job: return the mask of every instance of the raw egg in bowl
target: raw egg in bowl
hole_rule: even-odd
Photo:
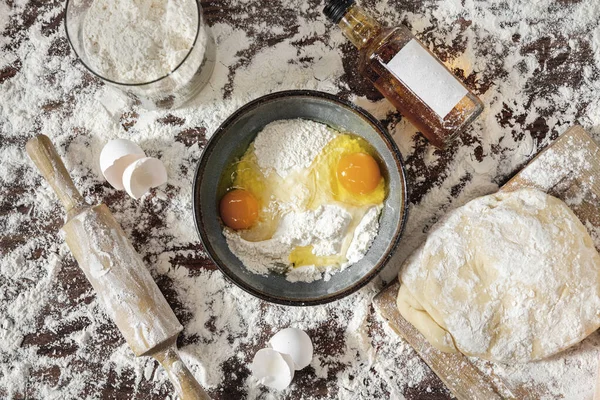
[[[309,305],[326,303],[343,297],[357,290],[376,276],[390,258],[398,243],[406,220],[406,180],[401,156],[393,140],[377,120],[359,107],[330,94],[313,91],[285,91],[264,96],[245,105],[228,118],[215,132],[206,147],[197,168],[193,191],[193,202],[196,227],[206,250],[221,271],[237,285],[251,294],[271,302],[290,305]],[[239,235],[251,242],[270,239],[283,217],[276,211],[271,213],[273,199],[289,199],[293,199],[298,215],[311,212],[318,216],[336,208],[356,224],[368,215],[376,216],[379,228],[364,256],[354,263],[347,262],[343,269],[323,279],[306,282],[287,279],[284,273],[271,272],[260,274],[250,271],[228,245],[232,235]],[[318,142],[323,134],[327,138],[312,161],[287,175],[279,169],[276,174],[259,170],[260,156],[259,132],[277,121],[310,120],[316,127],[306,139]],[[343,263],[344,257],[316,257],[309,247],[298,246],[285,256],[296,267],[322,260]],[[338,244],[343,253],[353,241],[351,235]],[[282,153],[283,161],[287,155]]]

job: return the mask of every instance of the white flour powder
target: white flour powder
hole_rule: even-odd
[[[302,205],[307,195],[301,186],[292,186],[299,193],[293,195],[294,204],[283,204],[278,200],[272,201],[266,208],[268,212],[276,208],[284,212],[273,236],[269,240],[255,241],[245,240],[240,233],[225,227],[224,232],[230,249],[243,263],[252,272],[265,275],[272,271],[285,272],[288,280],[309,282],[322,278],[328,280],[331,275],[357,262],[364,256],[378,232],[378,219],[381,207],[374,206],[364,210],[352,210],[352,213],[340,205],[333,204],[321,205],[315,210],[305,210]],[[336,135],[330,128],[323,124],[308,120],[297,119],[276,121],[269,124],[258,134],[253,144],[257,163],[265,177],[274,172],[282,178],[289,177],[291,173],[309,168],[324,148]],[[340,266],[332,265],[316,266],[312,265],[290,268],[290,254],[295,247],[313,246],[312,252],[318,256],[326,256],[345,255],[347,261]],[[352,221],[360,214],[360,221]]]
[[[326,125],[309,120],[298,119],[277,121],[268,124],[257,136],[254,143],[257,161],[264,173],[268,174],[274,170],[280,177],[285,178],[293,171],[310,167],[316,157],[335,135]]]
[[[448,398],[414,351],[378,318],[370,303],[382,284],[374,282],[356,293],[332,304],[306,308],[271,306],[243,292],[206,264],[192,221],[191,190],[195,166],[202,152],[203,131],[208,138],[225,118],[243,104],[263,94],[285,89],[314,89],[348,96],[379,118],[392,133],[406,161],[411,197],[408,224],[395,257],[381,277],[386,280],[396,276],[403,259],[423,241],[428,228],[442,215],[480,195],[491,193],[540,149],[577,120],[597,138],[600,131],[600,3],[596,0],[563,1],[485,0],[370,1],[378,18],[391,25],[405,20],[418,37],[460,75],[465,75],[486,106],[472,131],[459,138],[457,147],[442,153],[425,144],[412,126],[397,115],[387,100],[373,101],[349,95],[361,90],[352,78],[354,51],[343,58],[349,47],[336,26],[326,21],[311,1],[272,2],[252,0],[222,0],[211,18],[219,59],[209,85],[186,107],[171,111],[148,111],[138,106],[111,100],[113,91],[89,76],[70,51],[60,24],[65,2],[0,1],[0,188],[2,244],[0,257],[0,398],[67,399],[117,397],[130,392],[133,397],[167,399],[172,389],[160,367],[150,358],[134,358],[77,268],[57,232],[62,220],[54,193],[41,181],[24,154],[25,138],[41,131],[51,137],[87,201],[107,203],[134,243],[185,327],[181,339],[184,360],[215,399],[357,399]],[[536,388],[549,385],[545,399],[591,400],[600,342],[598,333],[561,355],[535,364],[489,367],[514,387]],[[104,183],[96,162],[104,143],[119,136],[139,142],[148,154],[163,159],[170,175],[167,188],[136,201]],[[283,392],[266,391],[248,374],[253,352],[263,347],[270,334],[290,325],[308,331],[315,344],[315,357],[310,367],[298,373],[291,387]],[[542,139],[534,129],[545,124],[550,133]]]
[[[167,75],[177,67],[190,51],[198,29],[198,15],[196,2],[192,0],[94,0],[86,14],[83,29],[83,37],[84,47],[92,68],[102,76],[119,83],[143,83],[152,81]]]

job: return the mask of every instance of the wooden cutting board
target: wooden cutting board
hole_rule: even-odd
[[[574,126],[562,135],[552,144],[541,152],[499,190],[510,191],[525,187],[535,187],[565,201],[591,232],[592,236],[600,233],[600,148],[580,126]],[[396,280],[375,297],[374,302],[375,308],[395,332],[406,340],[459,400],[467,399],[471,400],[516,399],[535,399],[545,392],[544,387],[537,387],[534,391],[520,387],[511,387],[501,378],[488,372],[482,372],[465,355],[443,353],[436,349],[407,321],[399,313],[396,306],[396,298],[400,284]]]

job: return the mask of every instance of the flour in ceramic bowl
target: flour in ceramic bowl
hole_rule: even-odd
[[[254,240],[246,234],[227,228],[223,232],[230,249],[250,271],[259,274],[267,274],[273,271],[285,273],[288,280],[294,282],[300,281],[309,282],[322,278],[328,280],[332,274],[343,270],[363,258],[378,232],[381,205],[354,207],[341,203],[323,204],[314,209],[307,208],[308,200],[315,194],[302,185],[296,185],[295,178],[305,173],[325,148],[338,134],[326,125],[308,120],[297,119],[276,121],[269,124],[259,133],[253,143],[254,155],[263,175],[267,176],[275,174],[291,183],[289,201],[283,201],[279,198],[271,199],[265,208],[270,214],[274,210],[280,214],[277,226],[272,236],[264,240]],[[292,265],[291,256],[295,249],[311,247],[311,253],[328,261],[323,265]],[[338,265],[334,259],[340,257],[344,260]]]
[[[409,217],[401,245],[381,276],[385,281],[395,277],[404,259],[425,239],[427,229],[445,213],[475,198],[495,191],[527,161],[577,119],[598,140],[600,132],[600,94],[597,71],[600,67],[599,1],[460,0],[409,2],[397,0],[369,2],[389,26],[407,20],[413,32],[475,89],[487,108],[472,130],[458,139],[462,145],[444,154],[428,147],[386,100],[367,99],[352,68],[356,52],[348,51],[345,37],[309,2],[220,1],[230,13],[206,12],[219,47],[219,59],[209,86],[215,89],[202,91],[190,106],[172,111],[145,111],[136,105],[119,103],[111,106],[104,100],[113,89],[98,83],[76,60],[59,25],[65,2],[0,2],[0,129],[3,135],[0,198],[8,211],[0,226],[8,239],[0,261],[0,360],[0,398],[96,398],[121,396],[167,399],[172,389],[164,372],[152,359],[134,357],[81,277],[63,242],[55,234],[63,218],[57,212],[56,198],[27,162],[23,147],[25,138],[41,131],[52,138],[81,192],[92,203],[106,202],[132,240],[184,325],[182,339],[184,360],[213,399],[246,398],[306,399],[451,398],[421,359],[375,312],[370,302],[381,286],[378,279],[352,295],[333,303],[312,307],[283,307],[258,300],[227,281],[200,250],[191,217],[191,181],[206,138],[238,107],[264,94],[287,89],[314,89],[347,96],[381,120],[395,139],[405,160],[409,188]],[[596,334],[551,360],[511,366],[495,364],[487,368],[516,387],[535,388],[550,385],[541,399],[592,399],[600,335]],[[106,141],[122,136],[139,142],[167,165],[170,180],[166,191],[137,201],[103,183],[95,161]],[[316,344],[314,361],[284,393],[267,390],[253,379],[247,368],[256,350],[265,346],[265,336],[291,325],[308,331]],[[600,247],[600,233],[593,236]]]
[[[283,178],[287,177],[293,170],[309,167],[315,158],[334,137],[334,133],[325,125],[309,120],[298,119],[277,121],[267,125],[256,138],[254,142],[255,151],[259,165],[267,174],[274,171]]]

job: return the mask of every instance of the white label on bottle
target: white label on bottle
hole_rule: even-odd
[[[409,43],[402,48],[386,65],[388,70],[411,90],[439,116],[443,119],[469,91],[434,57],[416,40],[412,39]]]

